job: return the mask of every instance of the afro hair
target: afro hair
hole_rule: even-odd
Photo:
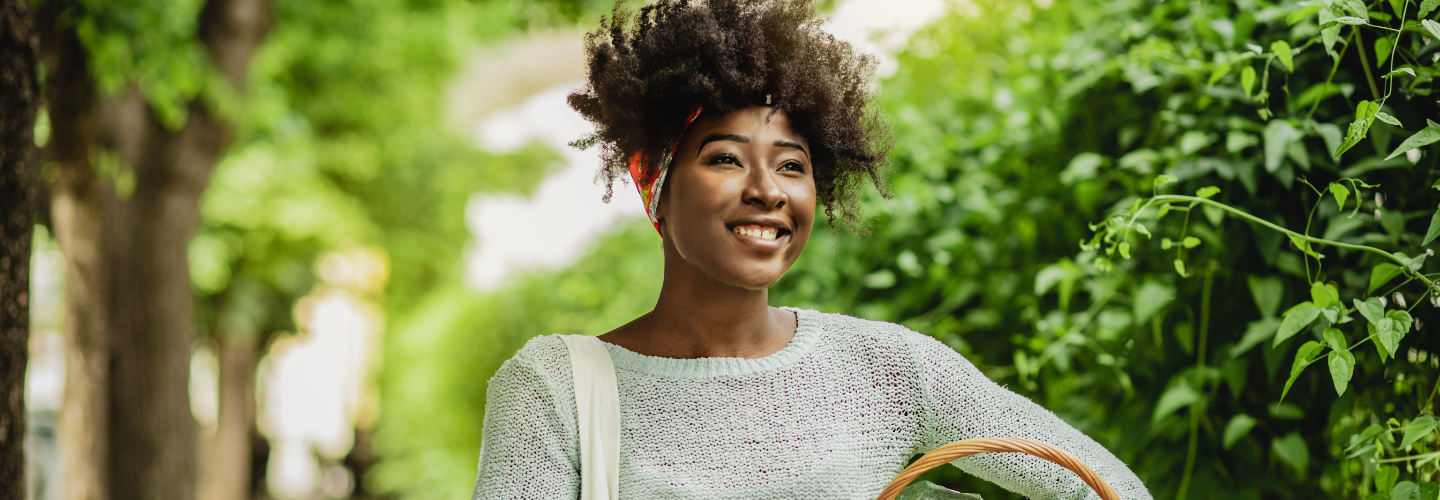
[[[720,115],[765,102],[767,94],[774,96],[773,105],[810,144],[818,198],[834,228],[837,216],[846,227],[859,228],[860,214],[856,191],[867,179],[886,197],[890,196],[882,180],[888,165],[889,133],[877,107],[874,82],[875,57],[859,52],[820,29],[824,21],[808,0],[661,0],[630,14],[618,5],[611,16],[585,38],[588,79],[586,87],[568,97],[569,104],[597,127],[595,133],[571,144],[582,149],[602,145],[603,166],[597,177],[607,184],[605,199],[608,203],[616,179],[627,177],[627,158],[639,152],[649,160],[654,152],[668,150],[682,134],[686,115],[697,105]]]

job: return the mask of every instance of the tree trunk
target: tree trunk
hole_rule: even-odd
[[[134,89],[116,96],[98,97],[85,61],[86,53],[70,28],[55,24],[60,2],[47,2],[46,34],[47,92],[55,138],[46,150],[59,169],[52,200],[54,229],[66,259],[65,335],[67,339],[67,384],[59,431],[66,475],[66,498],[78,500],[191,499],[196,494],[196,439],[188,392],[189,363],[194,341],[187,248],[198,219],[199,201],[215,162],[230,139],[226,126],[206,107],[192,103],[186,123],[175,131],[162,126],[147,103]],[[200,37],[217,66],[233,86],[242,87],[245,65],[267,26],[264,0],[209,0],[200,15]],[[133,192],[118,192],[114,176],[101,177],[91,161],[109,154],[134,176]]]
[[[260,347],[253,336],[218,335],[215,344],[219,367],[218,394],[218,417],[216,429],[202,475],[202,500],[251,500],[252,494],[253,438],[255,431],[255,379]]]
[[[32,134],[38,101],[36,41],[26,0],[0,0],[0,500],[20,500],[26,497],[26,467],[24,444],[27,432],[24,396],[29,330],[29,276],[32,233],[35,220],[34,138]]]

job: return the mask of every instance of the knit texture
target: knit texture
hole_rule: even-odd
[[[1068,452],[1090,466],[1126,500],[1151,500],[1141,481],[1109,451],[1041,406],[992,382],[959,353],[932,338],[893,324],[794,308],[799,324],[792,342],[780,351],[760,359],[724,358],[676,359],[646,356],[606,343],[617,370],[621,408],[620,498],[631,499],[760,499],[873,500],[913,456],[957,440],[992,437],[1019,437],[1048,443]],[[530,340],[490,381],[474,500],[579,498],[579,443],[571,369],[566,347],[557,336],[544,336]],[[960,459],[952,463],[970,473],[1035,500],[1098,498],[1075,474],[1047,461],[1018,453],[988,453]]]

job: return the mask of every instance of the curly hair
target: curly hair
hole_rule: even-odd
[[[582,149],[602,145],[603,166],[596,176],[607,184],[606,203],[611,197],[615,180],[627,176],[627,159],[639,151],[648,161],[654,153],[668,150],[682,135],[686,114],[697,105],[718,116],[765,101],[765,94],[775,95],[773,107],[786,115],[796,132],[806,138],[810,146],[818,197],[833,228],[838,217],[847,227],[859,228],[860,213],[856,189],[867,178],[885,198],[891,196],[882,181],[888,165],[889,131],[878,109],[873,81],[876,60],[820,29],[823,21],[808,0],[662,0],[640,8],[634,17],[617,5],[611,16],[584,37],[589,80],[582,90],[569,96],[568,104],[596,126],[596,132],[571,144]]]

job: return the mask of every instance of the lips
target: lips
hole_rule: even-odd
[[[765,217],[766,218],[750,218],[730,222],[726,224],[730,231],[745,245],[761,251],[773,251],[778,249],[792,232],[787,225],[781,219]]]

